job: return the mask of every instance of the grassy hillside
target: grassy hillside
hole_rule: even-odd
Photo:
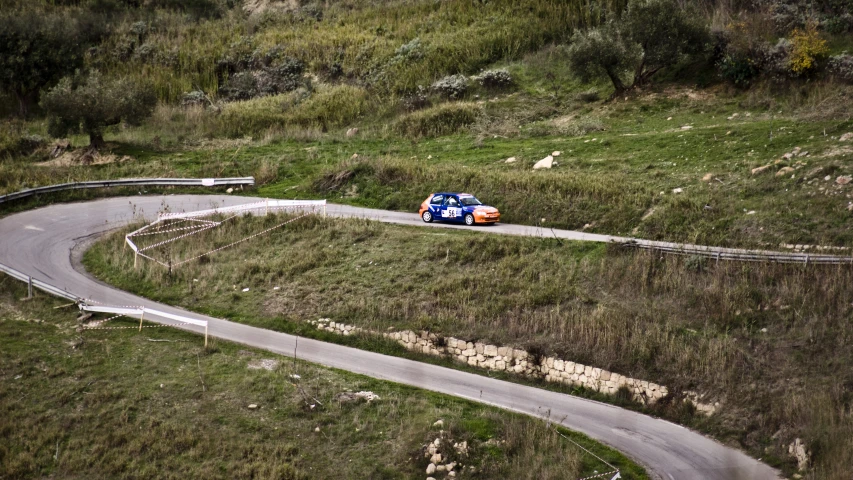
[[[801,437],[814,452],[812,479],[845,478],[847,472],[836,468],[838,458],[849,458],[850,404],[852,354],[849,299],[853,293],[848,267],[720,263],[698,258],[672,258],[592,244],[492,235],[487,233],[392,226],[364,220],[324,220],[312,217],[292,223],[263,237],[169,271],[148,261],[134,271],[132,255],[123,247],[124,229],[86,253],[86,267],[104,280],[147,297],[266,328],[311,334],[317,331],[305,321],[325,318],[378,331],[424,329],[445,336],[525,348],[667,385],[671,392],[699,391],[723,406],[708,419],[675,399],[656,406],[650,412],[702,429],[747,449],[768,461],[792,469],[797,462],[787,456],[787,445]],[[173,244],[155,256],[188,259],[282,222],[281,218],[247,218]],[[364,341],[352,346],[387,349]],[[140,238],[144,245],[161,240]]]
[[[603,466],[540,421],[432,393],[328,369],[217,340],[207,349],[200,346],[200,337],[171,329],[76,331],[75,310],[52,308],[58,301],[39,295],[35,301],[18,300],[26,291],[6,277],[1,279],[0,332],[3,338],[0,365],[0,478],[86,477],[161,478],[363,478],[391,479],[424,477],[426,445],[440,437],[444,462],[457,462],[458,478],[562,478],[588,475]],[[623,478],[647,479],[643,471],[619,455],[577,434],[560,431],[623,468]],[[351,398],[354,392],[371,391],[380,397],[370,402]],[[455,451],[452,444],[467,442],[467,454]],[[112,320],[114,327],[133,323]]]

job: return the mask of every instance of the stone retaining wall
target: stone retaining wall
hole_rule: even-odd
[[[645,380],[634,379],[602,369],[553,357],[543,356],[537,359],[527,351],[514,348],[467,341],[451,337],[445,338],[426,332],[418,332],[408,331],[381,333],[385,337],[395,340],[407,349],[435,356],[448,356],[472,366],[500,371],[505,371],[553,382],[582,387],[598,392],[614,394],[622,387],[628,389],[635,401],[646,404],[651,404],[668,395],[668,388]],[[350,335],[356,333],[374,333],[367,330],[327,319],[321,319],[316,321],[311,321],[318,329],[344,335]]]

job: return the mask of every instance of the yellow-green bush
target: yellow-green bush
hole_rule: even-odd
[[[454,102],[443,104],[427,109],[411,113],[400,118],[393,126],[393,130],[399,134],[411,138],[430,137],[451,134],[475,122],[481,111],[480,107],[474,103],[468,102]]]
[[[810,23],[803,29],[795,28],[791,35],[792,50],[790,56],[790,68],[793,73],[797,75],[806,75],[815,71],[819,61],[825,58],[829,51],[826,40],[822,38],[814,23]]]

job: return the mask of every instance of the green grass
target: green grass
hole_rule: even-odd
[[[422,328],[441,335],[539,350],[571,360],[667,385],[670,391],[698,390],[723,403],[721,413],[709,418],[696,416],[680,401],[659,404],[649,411],[738,443],[783,469],[792,466],[784,451],[796,435],[833,453],[816,453],[817,472],[832,472],[833,457],[849,455],[845,446],[830,441],[849,427],[844,387],[853,356],[848,340],[850,306],[843,301],[853,293],[848,268],[715,263],[695,258],[662,258],[650,253],[634,253],[600,245],[542,239],[507,237],[476,232],[399,227],[363,220],[324,220],[308,217],[256,241],[242,244],[176,270],[171,276],[163,268],[147,262],[135,272],[120,231],[93,247],[85,256],[86,267],[101,279],[150,298],[261,327],[300,333],[357,347],[418,358],[397,347],[375,340],[318,334],[305,320],[325,318],[378,331]],[[268,217],[245,219],[154,253],[180,259],[204,252],[281,221]],[[821,392],[813,413],[803,417],[800,404],[814,390]]]
[[[199,336],[170,329],[76,331],[75,311],[51,308],[61,302],[38,294],[35,301],[19,300],[26,289],[4,276],[0,293],[0,332],[3,338],[0,356],[0,440],[0,478],[78,477],[169,478],[205,477],[304,478],[415,478],[422,476],[428,461],[422,454],[427,443],[441,436],[443,457],[462,464],[456,468],[467,478],[561,478],[586,475],[603,467],[596,459],[584,454],[541,421],[433,393],[324,368],[218,340],[208,348],[201,347]],[[559,431],[623,469],[623,478],[646,479],[644,471],[617,453],[573,432]],[[342,401],[341,392],[371,390],[382,398],[371,403]],[[454,452],[452,443],[468,441],[469,456]],[[265,359],[277,362],[271,370],[249,368]],[[443,419],[443,432],[432,423]],[[134,323],[113,320],[115,327]]]

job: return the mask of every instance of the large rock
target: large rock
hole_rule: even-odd
[[[752,175],[757,175],[765,172],[770,169],[773,166],[769,164],[763,166],[757,167],[752,169],[751,172]]]
[[[844,134],[839,138],[839,142],[840,141],[844,142],[853,140],[853,132],[849,132]]]
[[[549,155],[535,163],[533,167],[534,170],[543,169],[548,169],[552,168],[553,164],[554,157],[551,155]]]
[[[794,442],[790,444],[788,450],[790,455],[794,456],[797,460],[799,470],[803,471],[807,469],[810,462],[810,458],[811,454],[807,450],[805,445],[800,438],[796,438]]]
[[[790,174],[796,170],[792,167],[786,166],[777,171],[775,175],[777,177],[781,177]]]
[[[846,185],[850,183],[853,178],[853,177],[852,177],[848,175],[846,176],[840,176],[836,178],[836,184],[841,185]]]
[[[359,130],[358,128],[349,128],[346,133],[346,137],[350,138],[353,137],[358,134]]]

